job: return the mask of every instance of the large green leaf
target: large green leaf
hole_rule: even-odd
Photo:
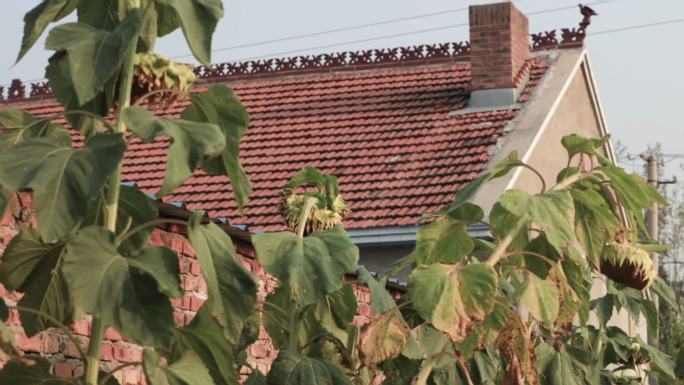
[[[10,243],[4,252],[0,266],[0,280],[7,289],[24,293],[18,305],[36,310],[55,318],[63,324],[70,324],[72,320],[72,306],[66,283],[61,271],[64,248],[64,243],[46,244],[41,241],[35,230],[24,229]],[[57,326],[33,313],[20,312],[22,325],[27,335],[31,336],[50,327]]]
[[[333,337],[340,341],[346,341],[349,336],[350,326],[357,310],[357,300],[351,285],[345,285],[339,290],[327,295],[316,302],[302,308],[298,307],[290,287],[286,285],[281,285],[273,292],[268,294],[265,301],[263,313],[263,322],[264,328],[268,333],[274,346],[279,349],[287,349],[291,330],[283,326],[290,322],[290,317],[297,317],[296,339],[299,346],[310,346],[322,337]]]
[[[659,296],[668,305],[674,309],[679,309],[680,305],[677,295],[670,285],[661,277],[656,277],[650,287],[651,291]]]
[[[374,366],[386,360],[398,356],[406,346],[408,342],[409,330],[408,326],[401,317],[399,312],[392,310],[388,311],[373,318],[368,324],[364,325],[360,335],[359,349],[362,362],[368,366]]]
[[[156,0],[159,17],[159,36],[163,36],[175,30],[179,24],[194,56],[203,64],[208,66],[211,62],[211,50],[212,36],[218,22],[223,16],[223,8],[221,0]]]
[[[292,296],[292,289],[286,285],[279,285],[275,290],[266,296],[263,313],[263,324],[264,328],[271,338],[272,345],[278,349],[288,349],[290,330],[284,326],[289,324],[290,317],[292,317],[294,312],[300,310]],[[297,337],[299,345],[305,345],[308,341],[308,330],[302,330],[301,323],[297,331],[299,334]]]
[[[547,380],[546,383],[550,385],[583,385],[583,377],[581,372],[576,371],[573,365],[571,357],[566,352],[562,351],[563,352],[555,352],[551,358],[544,372],[544,376]]]
[[[41,358],[32,358],[28,359],[24,357],[8,361],[0,371],[0,384],[31,385],[77,385],[76,381],[72,379],[59,378],[51,374],[51,364],[47,361]]]
[[[121,117],[127,125],[129,129],[145,141],[150,141],[161,135],[172,137],[172,141],[168,151],[166,173],[164,181],[158,195],[166,195],[174,190],[190,177],[203,159],[219,155],[225,146],[225,138],[221,129],[217,125],[209,123],[200,123],[183,120],[173,120],[158,118],[152,113],[139,107],[131,107],[122,111]]]
[[[536,274],[528,273],[520,295],[520,303],[525,306],[533,317],[543,322],[548,326],[551,326],[558,316],[559,312],[559,301],[560,295],[559,290],[555,283],[550,280],[539,278]]]
[[[606,135],[601,138],[588,138],[575,134],[572,134],[565,136],[561,139],[561,143],[568,153],[569,159],[580,153],[598,157],[605,160],[606,159],[603,154],[603,146],[610,140],[610,135]]]
[[[500,202],[505,209],[520,218],[528,218],[544,232],[548,240],[556,249],[560,253],[575,240],[574,229],[573,225],[575,216],[574,204],[570,193],[566,191],[552,191],[534,195],[530,195],[519,189],[510,189],[504,193]]]
[[[16,61],[19,62],[35,43],[46,28],[51,22],[58,21],[73,12],[80,0],[44,0],[24,16],[24,33],[20,50]]]
[[[386,289],[387,278],[383,276],[380,280],[376,280],[365,267],[361,266],[358,270],[358,280],[369,287],[371,298],[371,309],[374,314],[378,315],[397,306],[393,297]]]
[[[235,253],[233,244],[229,236],[215,224],[201,225],[202,213],[197,211],[192,217],[189,224],[189,239],[195,251],[207,285],[212,314],[223,327],[226,338],[232,343],[237,344],[245,322],[252,312],[256,302],[257,283],[251,274],[241,263]]]
[[[118,71],[131,44],[135,44],[140,26],[141,16],[139,11],[129,11],[123,21],[112,31],[103,30],[84,23],[71,23],[60,25],[51,31],[46,41],[46,49],[58,51],[66,51],[68,59],[71,78],[76,95],[80,105],[84,104],[97,96],[101,90]]]
[[[215,124],[221,128],[226,144],[219,156],[204,160],[201,167],[210,174],[227,174],[230,178],[232,189],[239,207],[243,207],[251,191],[250,183],[239,159],[240,140],[249,123],[249,117],[246,110],[241,104],[231,89],[223,85],[213,85],[204,93],[198,93],[191,96],[192,104],[181,114],[181,118],[190,121]]]
[[[115,29],[119,23],[120,9],[122,2],[119,0],[99,0],[97,1],[79,1],[78,8],[78,21],[96,28],[111,31]]]
[[[290,232],[285,232],[253,235],[252,240],[260,262],[265,270],[292,288],[295,297],[300,305],[311,304],[328,294],[341,288],[343,274],[355,271],[358,262],[359,252],[357,248],[343,229],[338,226],[328,231],[317,231],[304,238],[298,236]]]
[[[183,352],[177,355],[180,356],[190,349],[195,352],[207,368],[216,385],[237,385],[239,377],[231,363],[234,361],[233,354],[233,345],[223,337],[223,329],[211,315],[211,308],[206,302],[197,313],[190,324],[183,328],[177,329],[174,344],[179,351]]]
[[[123,157],[125,145],[121,134],[108,135],[102,134],[90,138],[84,147],[78,150],[60,145],[47,138],[30,139],[8,150],[0,153],[0,178],[7,189],[14,192],[29,189],[33,189],[37,208],[38,230],[43,240],[50,241],[61,238],[73,230],[87,214],[87,202],[97,196],[109,177]]]
[[[647,352],[651,362],[651,366],[655,367],[668,377],[672,379],[676,379],[674,364],[671,357],[667,354],[663,352],[656,347],[652,346],[645,342],[639,337],[637,337],[637,341],[641,347],[643,349]]]
[[[112,77],[104,86],[96,97],[84,104],[79,102],[74,85],[71,73],[68,55],[63,52],[58,52],[49,59],[49,63],[46,69],[46,77],[49,79],[50,87],[55,97],[65,109],[65,118],[73,128],[79,131],[86,136],[90,136],[103,130],[103,124],[100,120],[88,115],[81,114],[77,111],[84,111],[100,117],[106,116],[109,112],[113,104],[116,86],[116,77]]]
[[[501,240],[511,233],[516,229],[518,222],[524,219],[510,212],[499,202],[498,202],[493,205],[489,215],[489,220],[492,232],[496,239]],[[524,249],[530,242],[529,231],[519,231],[514,237],[508,249],[515,250]]]
[[[462,261],[474,248],[474,241],[469,237],[466,226],[467,222],[453,219],[449,217],[441,217],[435,221],[418,229],[415,249],[412,254],[416,264],[447,263],[457,263]]]
[[[58,144],[66,146],[70,145],[71,139],[68,130],[60,125],[52,124],[50,120],[46,118],[38,118],[22,110],[15,108],[6,108],[0,111],[0,127],[6,129],[0,135],[0,150],[6,150],[28,139],[35,138],[45,137],[49,138]]]
[[[409,279],[410,296],[416,309],[421,316],[432,323],[435,328],[447,334],[455,341],[461,341],[466,337],[472,328],[483,321],[494,305],[497,284],[496,273],[489,265],[476,263],[465,266],[437,264],[419,266],[411,275]]]
[[[655,188],[647,183],[641,176],[634,174],[628,174],[621,168],[609,163],[603,163],[600,170],[609,178],[610,184],[616,192],[620,204],[622,204],[629,213],[635,217],[637,224],[642,230],[646,230],[643,213],[644,209],[654,202],[659,204],[666,205],[667,201],[661,196]]]
[[[324,360],[302,356],[297,353],[287,350],[281,350],[273,364],[267,378],[268,385],[353,385],[342,368],[331,362]]]
[[[119,197],[117,224],[117,231],[120,232],[124,230],[130,220],[131,228],[141,225],[158,218],[158,204],[152,199],[135,187],[129,186],[121,186]],[[147,228],[136,233],[124,241],[118,248],[125,254],[130,254],[144,245],[154,228]]]
[[[157,252],[155,248],[142,251],[141,258],[121,256],[114,243],[114,235],[102,227],[91,226],[81,230],[67,246],[67,252],[64,258],[63,272],[74,300],[77,314],[88,313],[102,318],[105,323],[117,329],[125,336],[143,345],[166,346],[170,342],[173,326],[172,308],[168,297],[162,293],[179,294],[171,282],[178,279],[178,262],[173,252]]]
[[[585,250],[589,262],[598,270],[600,263],[599,259],[606,243],[610,238],[620,227],[620,223],[613,213],[601,194],[594,190],[589,189],[583,190],[575,188],[569,190],[574,200],[575,210],[575,231],[578,240]]]
[[[358,302],[351,285],[344,285],[341,289],[327,295],[315,303],[306,308],[302,317],[308,331],[309,339],[317,334],[329,333],[342,341],[347,340],[347,333],[355,315],[356,315]]]
[[[186,352],[179,360],[172,363],[167,366],[160,365],[160,358],[158,354],[150,349],[145,349],[143,353],[143,367],[148,385],[214,385],[213,379],[210,375],[208,370],[197,355],[192,352]]]

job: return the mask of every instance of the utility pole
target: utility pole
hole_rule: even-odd
[[[651,239],[657,241],[659,240],[658,206],[657,202],[653,202],[646,212],[646,225],[648,230],[648,234]],[[653,152],[647,156],[645,158],[647,169],[647,180],[650,185],[657,189],[659,184],[658,158]],[[652,333],[648,333],[648,343],[652,346],[658,347],[658,335],[652,335]],[[659,274],[659,258],[658,253],[653,252],[651,255],[655,268],[656,274]],[[656,307],[656,311],[658,314],[659,306],[658,299],[655,295],[652,299],[654,302]]]

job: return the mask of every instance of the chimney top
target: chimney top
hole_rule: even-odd
[[[515,104],[519,91],[519,74],[530,55],[528,19],[510,2],[470,6],[469,11],[471,55],[471,70],[472,74],[470,107],[489,107]]]

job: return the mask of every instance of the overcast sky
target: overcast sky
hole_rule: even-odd
[[[650,143],[661,142],[666,153],[684,154],[684,20],[684,1],[680,0],[594,0],[592,6],[599,14],[590,25],[587,46],[609,128],[615,139],[621,141],[634,153],[642,152]],[[468,27],[463,26],[376,40],[346,44],[340,43],[467,23],[468,11],[448,12],[486,1],[424,0],[349,0],[334,2],[327,0],[225,0],[226,17],[219,24],[214,42],[215,49],[241,45],[299,35],[433,13],[444,12],[433,16],[248,47],[215,52],[213,62],[219,62],[274,55],[292,50],[309,49],[296,54],[372,48],[382,48],[414,44],[468,40]],[[0,0],[3,6],[0,16],[0,47],[4,53],[0,60],[0,84],[8,84],[14,77],[28,80],[41,79],[49,53],[42,48],[42,39],[20,64],[12,66],[20,43],[23,14],[40,1],[34,0]],[[574,27],[580,19],[578,8],[529,15],[531,32],[564,27]],[[576,0],[521,0],[514,3],[526,14],[574,5]],[[185,55],[189,52],[181,35],[175,34],[161,40],[157,50],[169,56]],[[653,27],[593,35],[598,32],[672,20],[680,21]],[[668,162],[667,174],[674,174],[681,161]],[[179,60],[193,61],[191,56]],[[340,46],[314,49],[335,44]],[[625,166],[638,166],[636,161]]]

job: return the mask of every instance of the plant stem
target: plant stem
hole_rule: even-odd
[[[117,103],[118,115],[114,129],[115,133],[125,134],[126,128],[120,116],[120,112],[130,105],[130,102],[134,72],[134,60],[137,44],[133,41],[128,48],[122,66],[120,78],[119,95]],[[100,353],[103,337],[107,326],[104,321],[99,317],[93,316],[92,327],[88,351],[88,357],[85,361],[85,367],[84,380],[86,385],[97,385],[100,362]],[[105,224],[108,230],[114,233],[116,228],[122,169],[122,162],[120,162],[113,174],[110,176],[107,187],[105,191],[104,214]],[[133,4],[125,4],[121,17],[124,17],[128,8],[132,8]]]
[[[98,383],[99,366],[102,340],[105,332],[106,326],[100,317],[93,317],[91,332],[87,355],[85,361],[85,377],[87,385],[97,385]]]
[[[520,251],[514,251],[506,253],[502,258],[508,257],[513,255],[517,255],[519,254],[533,256],[538,258],[545,262],[551,267],[555,266],[556,262],[545,256],[535,252],[522,250]]]
[[[506,255],[506,250],[507,248],[522,229],[527,222],[526,218],[521,218],[516,225],[497,246],[496,248],[489,258],[486,263],[493,267],[497,264],[500,259]]]
[[[526,168],[533,172],[539,179],[542,185],[541,191],[542,193],[546,191],[546,183],[544,178],[540,172],[537,169],[525,163],[521,166],[525,168]]]
[[[412,382],[412,385],[427,385],[427,381],[432,371],[439,361],[439,359],[443,356],[445,352],[439,352],[434,355],[428,359],[424,361],[423,365],[417,375]],[[444,340],[440,343],[439,343],[436,350],[442,351],[448,342]]]
[[[297,230],[297,234],[302,238],[307,225],[310,212],[315,208],[316,204],[316,199],[310,196],[305,203],[300,216]]]
[[[288,345],[288,349],[293,352],[298,352],[298,343],[297,339],[298,335],[298,326],[297,324],[299,316],[299,309],[295,307],[290,314],[288,329],[289,336]]]

